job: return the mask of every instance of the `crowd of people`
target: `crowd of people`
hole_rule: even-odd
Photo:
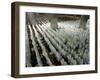
[[[38,17],[35,17],[35,22],[37,22],[37,24],[27,24],[27,29],[26,29],[28,36],[29,46],[30,52],[26,54],[30,54],[29,63],[30,63],[32,67],[39,66],[52,66],[69,65],[76,65],[89,64],[89,46],[89,24],[86,24],[87,28],[88,29],[82,30],[84,29],[79,28],[79,20],[72,20],[68,21],[58,22],[58,28],[55,30],[52,29],[50,25],[50,21],[45,17],[44,16],[40,17],[38,14]],[[26,66],[29,66],[27,63]],[[32,20],[31,22],[33,23]]]

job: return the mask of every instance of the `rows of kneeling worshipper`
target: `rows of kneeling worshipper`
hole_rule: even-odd
[[[26,54],[30,54],[29,61],[27,62],[31,65],[26,64],[27,67],[31,67],[44,66],[52,66],[69,65],[82,65],[89,64],[90,60],[89,59],[89,30],[87,29],[83,30],[83,29],[77,27],[76,29],[75,27],[73,31],[74,32],[69,31],[69,34],[66,27],[63,26],[67,25],[69,26],[74,25],[79,23],[79,21],[77,21],[73,20],[69,22],[74,24],[68,25],[68,20],[65,24],[64,22],[65,25],[62,24],[62,28],[60,25],[61,28],[60,29],[58,24],[58,28],[55,30],[50,27],[50,22],[46,17],[45,21],[39,18],[37,18],[35,19],[39,22],[35,24],[28,24],[27,27],[26,31],[28,35],[28,37],[29,45],[26,46],[29,46],[29,50],[30,52]],[[73,30],[73,27],[71,27],[72,28]],[[43,18],[45,18],[44,16]],[[60,23],[59,21],[58,23]]]

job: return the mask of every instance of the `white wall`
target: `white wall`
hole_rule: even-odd
[[[10,74],[11,62],[11,2],[16,1],[14,0],[1,0],[0,5],[0,56],[1,54],[0,59],[0,80],[17,80],[13,78],[10,76],[11,72]],[[88,74],[72,75],[57,76],[49,77],[44,77],[32,78],[28,78],[24,79],[26,78],[18,79],[19,80],[100,80],[100,57],[99,59],[100,55],[100,49],[98,52],[98,64],[99,70],[97,74]],[[15,0],[18,1],[27,1],[34,2],[49,3],[64,4],[85,5],[94,6],[92,5],[97,6],[98,6],[99,10],[100,10],[100,0]],[[99,33],[100,27],[99,28],[100,23],[98,26],[98,31],[100,36],[100,31]],[[100,37],[98,37],[98,44],[100,44]],[[99,20],[98,23],[100,20],[100,16],[98,16]],[[99,12],[98,14],[100,14],[100,11]],[[100,48],[100,45],[99,46]]]

